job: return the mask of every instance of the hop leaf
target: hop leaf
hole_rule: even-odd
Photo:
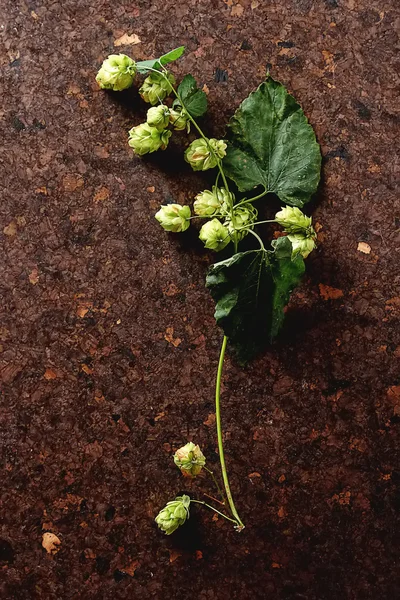
[[[191,211],[189,206],[184,206],[177,204],[170,204],[161,206],[160,210],[156,213],[155,217],[164,229],[164,230],[177,233],[185,231],[190,225],[189,219],[191,215]]]
[[[155,521],[160,529],[167,535],[171,534],[189,518],[190,497],[186,495],[175,497],[175,500],[168,502],[166,506],[161,510],[155,519]]]

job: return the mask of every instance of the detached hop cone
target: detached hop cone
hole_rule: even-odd
[[[175,501],[170,501],[159,513],[155,519],[155,521],[160,529],[167,535],[171,534],[189,518],[190,497],[186,495],[176,497]]]
[[[206,461],[205,457],[200,449],[200,447],[192,442],[190,442],[176,451],[174,457],[174,463],[181,471],[183,475],[188,476],[193,478],[197,476],[205,465]]]

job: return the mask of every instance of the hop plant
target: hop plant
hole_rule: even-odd
[[[239,207],[233,209],[233,215],[228,215],[224,223],[228,230],[228,231],[232,238],[236,234],[238,242],[241,240],[247,235],[248,231],[243,227],[253,228],[252,224],[256,222],[258,212],[251,203],[247,203]]]
[[[275,216],[275,220],[284,228],[287,233],[292,234],[301,234],[311,238],[315,233],[315,232],[312,226],[312,221],[311,217],[307,217],[299,208],[295,207],[286,206],[279,211]]]
[[[174,459],[175,464],[185,476],[196,477],[200,473],[206,462],[206,460],[198,445],[196,445],[191,441],[184,446],[180,448],[175,452]]]
[[[154,106],[158,103],[163,101],[165,97],[169,95],[171,92],[175,83],[175,77],[170,73],[164,76],[160,73],[152,72],[144,81],[139,91],[141,96],[144,101]]]
[[[207,140],[200,137],[192,142],[185,152],[185,159],[192,167],[194,171],[207,170],[216,166],[218,159],[222,159],[225,155],[227,146],[223,140],[217,140],[213,138]]]
[[[108,58],[104,60],[100,69],[97,74],[96,79],[97,82],[102,89],[110,89],[114,91],[121,91],[130,87],[133,83],[136,72],[136,62],[124,54],[115,55],[113,54],[108,56]]]
[[[132,128],[129,132],[129,138],[128,142],[129,146],[133,148],[135,154],[141,156],[145,154],[154,152],[160,149],[163,150],[167,147],[172,132],[167,130],[160,131],[155,127],[151,126],[147,123],[144,123]]]
[[[187,112],[183,109],[178,110],[172,109],[170,111],[170,122],[176,131],[181,131],[186,129],[187,133],[191,132],[190,131],[190,121]]]
[[[170,116],[169,108],[164,105],[155,106],[150,108],[147,112],[147,124],[153,127],[156,127],[160,131],[162,131],[168,127]]]
[[[200,240],[204,242],[206,248],[211,249],[217,252],[222,250],[228,245],[230,241],[230,237],[228,229],[216,218],[214,218],[203,225],[200,231],[199,236]]]
[[[176,233],[185,231],[190,225],[190,221],[191,211],[189,206],[185,205],[184,206],[177,204],[168,204],[161,207],[155,216],[155,217],[164,230]]]
[[[160,529],[167,535],[171,534],[189,518],[190,497],[186,495],[175,497],[175,500],[168,502],[166,506],[161,510],[155,519],[155,521]]]
[[[309,254],[313,251],[316,246],[315,239],[316,236],[309,237],[299,234],[290,234],[286,237],[291,241],[292,245],[292,256],[293,258],[299,254],[303,255],[303,258],[307,258]]]

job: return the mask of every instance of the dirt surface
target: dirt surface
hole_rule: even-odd
[[[4,600],[101,599],[222,600],[228,599],[383,600],[400,597],[399,545],[400,309],[399,274],[400,206],[396,191],[399,128],[398,61],[400,14],[397,0],[170,1],[2,0],[1,39],[2,126],[0,232],[3,258],[0,264],[1,308],[0,347],[1,399],[1,466],[0,595]],[[160,508],[178,492],[213,493],[205,479],[188,486],[172,463],[172,452],[190,438],[202,446],[211,466],[218,467],[212,391],[222,333],[214,326],[212,301],[204,287],[205,270],[212,259],[191,232],[178,238],[164,233],[154,219],[155,210],[168,198],[183,202],[205,187],[203,176],[192,173],[182,159],[183,135],[164,154],[143,160],[134,157],[126,142],[128,128],[142,120],[146,110],[135,89],[117,96],[100,91],[93,80],[104,56],[120,50],[138,59],[151,58],[183,43],[188,50],[174,70],[178,79],[189,71],[208,88],[210,109],[204,128],[212,134],[223,135],[225,122],[239,102],[262,81],[266,67],[295,94],[316,130],[324,155],[323,181],[313,209],[321,244],[307,262],[307,276],[288,309],[286,326],[275,346],[245,369],[229,358],[226,365],[223,404],[227,456],[235,498],[246,528],[241,535],[206,511],[194,509],[187,527],[168,539],[156,529],[153,519]],[[272,200],[265,212],[272,215],[279,204]]]

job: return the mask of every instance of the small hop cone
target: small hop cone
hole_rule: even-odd
[[[190,221],[191,211],[189,206],[176,204],[169,204],[167,205],[161,206],[160,210],[156,213],[155,217],[164,230],[176,233],[185,231],[190,225]]]
[[[136,72],[136,64],[134,60],[123,54],[117,55],[109,55],[107,59],[104,60],[100,69],[97,74],[96,79],[97,82],[102,89],[110,89],[114,91],[122,91],[132,86]]]
[[[140,95],[145,102],[149,103],[153,106],[164,100],[171,92],[175,83],[175,77],[171,74],[166,74],[167,79],[160,73],[152,72],[144,81],[139,91]]]
[[[295,207],[286,206],[279,211],[275,216],[275,220],[283,227],[288,234],[301,234],[307,237],[311,237],[315,233],[312,225],[312,221],[311,217],[307,217],[299,208]]]
[[[155,127],[150,126],[148,123],[144,123],[132,128],[129,132],[128,144],[133,149],[134,153],[140,156],[145,154],[154,152],[160,149],[163,150],[167,147],[172,132],[167,130],[160,131]]]
[[[179,111],[174,109],[170,109],[170,123],[176,131],[181,131],[186,129],[188,134],[190,131],[190,121],[188,116],[184,108]]]
[[[309,237],[299,234],[290,234],[286,237],[291,241],[292,245],[292,258],[294,258],[299,254],[301,254],[303,258],[307,258],[310,253],[315,249],[316,245],[315,241],[315,237]]]
[[[258,213],[257,211],[251,203],[247,203],[233,210],[233,219],[228,213],[225,224],[232,238],[236,235],[238,241],[242,240],[249,231],[241,228],[246,227],[253,228],[252,224],[256,222]]]
[[[226,215],[231,213],[231,207],[233,207],[235,202],[235,198],[234,194],[230,192],[225,188],[216,188],[214,185],[213,190],[217,196],[220,201],[221,205],[221,214]]]
[[[166,506],[161,510],[155,519],[155,521],[160,529],[167,535],[171,534],[189,518],[190,497],[186,495],[175,497],[175,500],[168,502]]]
[[[168,127],[170,115],[169,110],[166,106],[162,105],[158,105],[160,106],[155,106],[150,108],[147,112],[147,124],[151,126],[156,128],[157,130],[162,131]]]
[[[300,254],[306,259],[316,246],[316,234],[312,225],[312,221],[311,217],[307,217],[299,208],[286,206],[287,207],[281,209],[275,216],[275,220],[283,227],[288,234],[288,238],[292,244],[292,258]]]
[[[193,478],[197,476],[205,465],[206,460],[198,445],[196,445],[192,442],[190,442],[176,451],[174,457],[174,463],[181,471],[183,475]]]
[[[217,252],[222,250],[228,245],[230,241],[230,237],[228,229],[216,218],[215,218],[203,225],[200,231],[199,236],[200,240],[204,242],[206,248],[213,250]]]
[[[185,152],[185,159],[192,167],[193,171],[206,170],[216,167],[218,159],[222,159],[225,155],[227,146],[223,140],[217,140],[213,138],[207,140],[200,138],[192,142]]]

